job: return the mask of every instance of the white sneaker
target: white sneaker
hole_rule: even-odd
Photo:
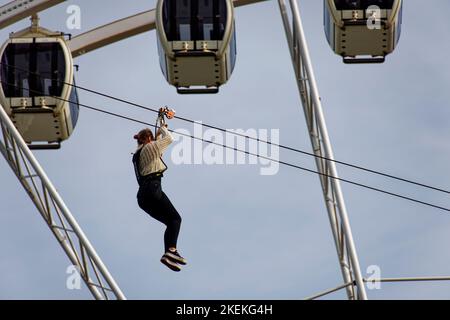
[[[170,269],[173,271],[177,272],[181,271],[181,267],[177,264],[173,262],[168,258],[164,255],[161,259],[160,261]]]
[[[181,256],[178,252],[179,251],[171,252],[173,251],[168,251],[163,255],[168,258],[173,262],[183,265],[185,265],[187,264],[187,260]]]

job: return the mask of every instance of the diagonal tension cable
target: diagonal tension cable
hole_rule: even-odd
[[[380,193],[412,202],[444,211],[450,212],[450,208],[448,208],[399,194],[382,189],[374,187],[347,179],[333,176],[325,173],[323,173],[284,161],[278,160],[268,157],[253,153],[248,151],[218,143],[210,140],[197,137],[169,129],[169,132],[186,137],[232,150],[262,159],[281,164],[295,169],[304,171],[328,178],[332,179]],[[55,99],[70,103],[76,103],[81,107],[98,112],[137,123],[143,124],[148,126],[155,127],[155,125],[126,116],[115,113],[94,107],[85,104],[79,103],[59,97],[53,96]],[[44,93],[41,91],[22,88],[24,90],[35,93],[42,94]],[[1,83],[16,87],[19,87],[16,85],[0,80]]]
[[[240,133],[226,130],[217,126],[201,123],[204,127],[216,130],[262,143],[282,149],[328,161],[362,171],[410,184],[447,194],[450,194],[450,191],[445,189],[409,179],[404,178],[376,170],[346,162],[333,159],[323,156],[314,154],[314,153],[264,140]],[[81,86],[59,80],[56,81],[90,93],[97,95],[138,108],[156,113],[160,111],[159,110],[136,103],[104,93]],[[0,65],[4,65],[19,70],[41,77],[43,77],[40,73],[34,72],[5,63],[0,62]],[[190,123],[198,123],[195,121],[187,118],[176,116],[173,118]]]

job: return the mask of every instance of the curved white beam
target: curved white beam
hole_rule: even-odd
[[[69,48],[72,52],[73,57],[76,57],[108,45],[128,38],[155,29],[155,9],[152,10],[143,12],[111,23],[97,28],[77,36],[68,41]]]
[[[97,28],[77,36],[68,42],[69,47],[72,52],[73,57],[79,56],[108,45],[148,31],[155,29],[155,8],[111,23]],[[256,3],[260,2],[268,0],[234,0],[234,6],[237,7]]]
[[[16,0],[10,2],[7,4],[0,7],[0,30],[12,24],[30,16],[38,12],[43,11],[67,0]]]

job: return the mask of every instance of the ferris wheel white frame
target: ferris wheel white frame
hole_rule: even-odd
[[[331,159],[326,161],[315,159],[319,172],[338,177],[330,141],[328,137],[326,126],[315,80],[297,5],[296,0],[291,0],[293,21],[292,30],[289,26],[289,18],[284,0],[279,2],[288,42],[295,69],[307,122],[311,132],[310,136],[315,154]],[[348,299],[367,299],[364,283],[361,273],[339,180],[321,178],[325,202],[328,212],[338,255],[340,268],[345,282],[353,284],[346,286]],[[75,37],[67,42],[74,58],[97,49],[139,34],[155,29],[155,8],[102,26]],[[66,0],[15,0],[0,8],[0,29],[37,13],[64,2]],[[12,168],[17,168],[10,160],[15,159],[13,153],[15,145],[19,146],[25,156],[22,161],[29,161],[41,168],[30,152],[26,152],[23,141],[17,133],[9,118],[0,113],[5,143],[0,149]],[[118,299],[126,299],[91,245],[87,251],[82,245],[81,255],[92,255],[97,259],[102,267],[93,269],[106,279],[108,284],[114,284],[106,289],[113,292]],[[234,0],[235,7],[257,3],[267,0]],[[95,298],[109,298],[95,293],[95,289],[98,285],[93,286],[89,278],[82,277],[93,293]],[[77,228],[71,228],[80,242],[90,243],[79,228],[80,233],[75,232]],[[63,205],[63,212],[65,216],[76,222],[69,210]],[[15,171],[22,184],[26,179]],[[78,266],[80,260],[71,258],[71,262]],[[44,178],[43,180],[49,183],[50,189],[56,191],[49,180]],[[40,177],[44,170],[36,170],[36,177]],[[62,200],[56,192],[55,198]],[[24,185],[29,193],[30,187]],[[66,250],[70,259],[71,254]],[[84,267],[80,263],[79,268]],[[104,285],[99,286],[104,289]]]
[[[366,280],[362,276],[359,262],[341,187],[323,110],[303,27],[297,0],[278,0],[278,2],[305,116],[320,178],[324,199],[330,222],[344,284],[311,297],[313,299],[345,288],[348,299],[368,299],[365,287]],[[97,254],[52,184],[7,115],[0,105],[0,122],[4,139],[0,143],[0,151],[9,164],[70,259],[81,271],[82,277],[95,299],[109,299],[111,294],[117,299],[125,299],[124,295]],[[67,42],[74,58],[92,51],[145,32],[155,30],[155,9],[109,23],[74,37]],[[0,7],[0,29],[66,1],[64,0],[16,0]],[[434,281],[450,280],[450,277],[420,277],[412,278],[372,279],[371,282]],[[266,0],[234,0],[235,7],[259,3]],[[62,222],[59,226],[52,217],[51,203],[55,209],[55,215]],[[42,186],[41,190],[36,188],[36,179]],[[27,173],[22,170],[22,166],[26,167]]]

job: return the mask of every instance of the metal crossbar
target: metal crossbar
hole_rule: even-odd
[[[366,283],[373,283],[371,284],[380,283],[387,283],[410,282],[425,282],[446,281],[450,281],[450,276],[430,276],[428,277],[411,277],[389,278],[367,279],[362,279]],[[306,300],[314,300],[336,292],[348,287],[355,285],[355,282],[343,284],[334,288],[321,292],[312,296],[304,299]]]

